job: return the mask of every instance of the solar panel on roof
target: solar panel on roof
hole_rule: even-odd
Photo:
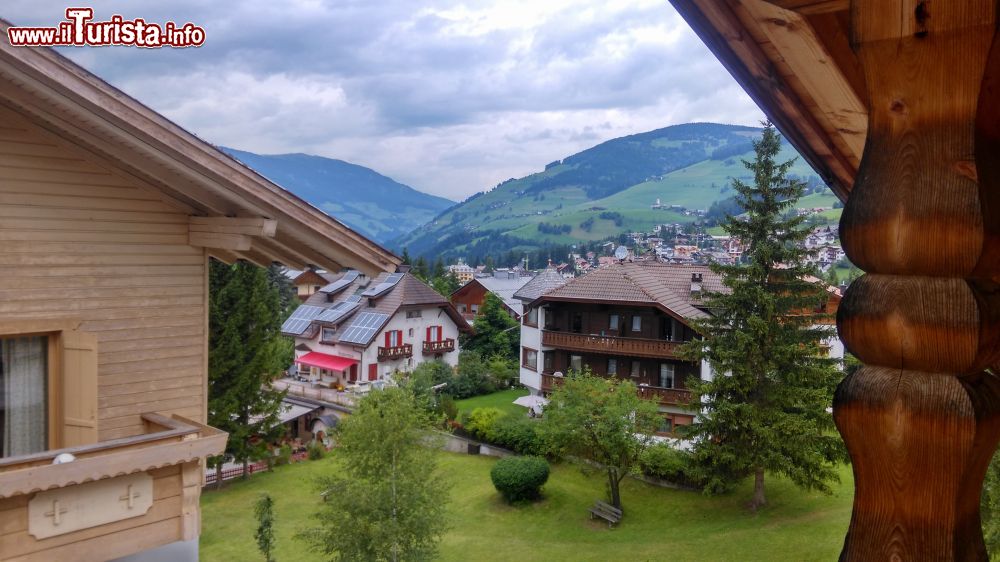
[[[326,308],[309,305],[303,305],[298,307],[286,321],[282,325],[281,331],[288,334],[301,335],[308,329],[312,321],[325,311]]]
[[[361,306],[359,302],[353,302],[343,301],[326,310],[316,318],[319,321],[330,323],[335,323],[337,322]]]
[[[358,278],[360,274],[358,271],[353,270],[349,270],[338,280],[328,284],[320,289],[320,292],[331,294],[336,293],[346,288]]]
[[[357,303],[361,301],[361,296],[360,294],[356,294],[348,297],[344,302],[346,302]]]
[[[394,287],[402,278],[404,274],[402,273],[393,273],[386,278],[385,280],[374,287],[369,289],[362,293],[362,296],[373,298],[379,296]]]
[[[346,343],[353,343],[362,345],[366,345],[380,328],[389,318],[390,314],[368,312],[364,312],[357,315],[352,323],[343,333],[340,337],[340,341]]]

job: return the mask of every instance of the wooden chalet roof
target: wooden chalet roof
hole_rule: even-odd
[[[297,270],[313,265],[335,271],[347,266],[375,275],[383,271],[394,271],[401,260],[397,256],[311,205],[92,74],[50,48],[13,47],[6,41],[0,41],[0,102],[41,127],[79,147],[97,162],[119,171],[191,216],[192,245],[208,247],[210,254],[225,261],[244,259],[263,265],[278,261]],[[0,18],[0,31],[4,36],[11,24]]]
[[[313,328],[305,333],[305,337],[315,337],[318,327],[324,325],[338,327],[337,333],[326,340],[335,342],[358,320],[362,313],[375,313],[386,316],[364,345],[368,345],[396,313],[402,310],[424,307],[438,307],[454,321],[460,330],[467,332],[471,330],[467,322],[455,308],[449,300],[410,273],[403,273],[401,278],[391,289],[377,297],[360,297],[358,308],[334,323],[325,323],[318,320],[312,320]],[[328,295],[319,291],[311,296],[302,304],[329,309],[350,299],[356,299],[367,290],[377,286],[389,279],[390,273],[382,273],[373,279],[365,277],[359,277],[336,294],[332,302],[328,302]],[[346,273],[336,274],[335,281]],[[299,334],[286,334],[294,336]]]
[[[692,293],[692,274],[701,276],[701,291],[721,292],[727,290],[718,274],[713,273],[708,266],[673,264],[649,261],[618,263],[594,270],[538,297],[532,304],[556,301],[583,302],[652,306],[680,319],[704,318],[708,315],[701,308],[700,293]]]
[[[865,142],[868,124],[868,105],[864,79],[856,56],[851,48],[849,28],[849,0],[670,0],[677,10],[784,135],[831,186],[840,198],[846,200],[854,183]]]

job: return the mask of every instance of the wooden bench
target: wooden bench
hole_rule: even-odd
[[[608,522],[609,528],[620,521],[623,514],[622,510],[611,505],[601,500],[597,500],[592,508],[590,508],[591,520],[595,517],[600,517]]]

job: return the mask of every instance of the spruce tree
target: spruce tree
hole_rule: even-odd
[[[230,433],[224,457],[243,464],[245,477],[249,461],[265,455],[267,443],[277,437],[283,429],[278,416],[283,393],[272,390],[268,383],[287,366],[288,340],[279,332],[283,320],[280,291],[265,269],[246,263],[227,265],[212,259],[210,266],[209,361],[209,424]],[[214,459],[218,468],[224,459]]]
[[[743,162],[753,176],[752,185],[733,179],[732,186],[745,215],[736,218],[728,214],[722,225],[727,233],[748,244],[741,264],[711,266],[730,291],[706,294],[704,305],[712,312],[710,318],[696,322],[696,328],[704,337],[685,346],[684,353],[691,360],[708,360],[715,373],[713,380],[692,382],[693,404],[703,412],[687,432],[694,442],[693,455],[707,482],[706,493],[726,491],[748,476],[754,476],[754,493],[750,506],[754,511],[766,504],[764,473],[782,474],[802,488],[829,491],[828,483],[837,479],[836,463],[846,458],[843,443],[834,430],[832,415],[826,411],[842,373],[821,348],[821,341],[832,334],[831,328],[819,326],[814,311],[827,297],[825,287],[814,278],[816,271],[806,260],[808,253],[800,244],[808,234],[803,217],[786,213],[802,195],[805,184],[785,177],[794,161],[776,162],[781,146],[780,136],[768,122],[760,139],[754,142],[755,160]]]

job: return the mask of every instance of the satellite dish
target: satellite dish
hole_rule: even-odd
[[[628,256],[628,251],[626,247],[619,245],[616,249],[614,253],[614,257],[620,261],[625,260]]]

